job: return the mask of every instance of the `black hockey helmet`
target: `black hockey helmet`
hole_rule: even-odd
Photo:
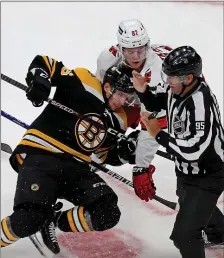
[[[168,76],[182,76],[191,74],[195,77],[199,77],[201,75],[202,71],[202,60],[201,58],[195,50],[190,46],[181,46],[171,51],[166,57],[163,62],[162,67],[162,71]]]
[[[123,64],[121,64],[119,65],[110,67],[106,72],[104,77],[103,84],[104,85],[107,81],[113,88],[113,90],[118,90],[127,93],[133,94],[135,91],[131,78],[132,78],[132,71],[133,69]]]

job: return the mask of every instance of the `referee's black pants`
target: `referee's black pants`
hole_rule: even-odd
[[[205,258],[204,241],[202,237],[202,230],[204,230],[208,236],[208,241],[219,242],[224,241],[224,216],[216,205],[218,199],[224,190],[224,166],[217,172],[210,174],[200,178],[196,178],[183,175],[177,177],[177,194],[179,198],[180,209],[177,215],[173,230],[170,239],[173,240],[174,244],[179,250],[183,258]]]

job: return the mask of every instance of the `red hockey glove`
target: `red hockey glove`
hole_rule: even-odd
[[[151,165],[147,168],[143,167],[136,167],[138,166],[133,167],[133,183],[136,195],[141,199],[146,201],[147,202],[152,199],[156,192],[155,193],[156,188],[153,181],[152,176],[155,170],[155,166]]]

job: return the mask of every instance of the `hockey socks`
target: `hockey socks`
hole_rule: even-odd
[[[61,213],[57,221],[57,225],[59,229],[65,232],[85,232],[92,231],[94,230],[92,226],[90,215],[88,211],[85,211],[84,207],[83,206],[79,206],[68,210]]]
[[[4,218],[1,222],[1,247],[4,247],[14,243],[15,242],[20,239],[20,238],[16,236],[11,227],[10,219],[11,218],[8,217]]]

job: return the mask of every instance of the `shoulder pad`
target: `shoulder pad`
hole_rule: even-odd
[[[102,100],[103,100],[102,87],[102,86],[99,79],[87,69],[85,68],[77,68],[75,69],[74,70],[75,74],[76,74],[82,83],[85,89],[90,92],[97,97]]]

